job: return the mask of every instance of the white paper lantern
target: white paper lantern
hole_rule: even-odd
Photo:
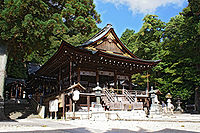
[[[75,101],[79,100],[79,96],[80,92],[77,90],[76,89],[73,93],[73,97],[72,97],[74,101]]]

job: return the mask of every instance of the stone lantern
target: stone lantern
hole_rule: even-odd
[[[150,97],[152,101],[150,109],[150,117],[157,116],[155,115],[160,115],[161,111],[161,107],[160,107],[157,95],[158,92],[161,92],[158,90],[153,90],[153,87],[151,87],[151,89],[149,93],[150,95],[151,93]]]
[[[100,100],[102,89],[98,84],[93,90],[94,92],[95,90],[96,102],[95,108],[99,108],[98,109],[102,108],[100,101]]]
[[[182,103],[179,97],[178,98],[178,99],[176,103],[177,105],[177,107],[175,111],[179,113],[182,113],[183,111],[183,109],[181,107],[181,103]]]
[[[92,115],[91,113],[92,117],[91,115],[92,120],[106,120],[105,111],[104,113],[104,108],[102,108],[102,106],[100,102],[102,89],[97,82],[97,86],[94,88],[93,89],[94,93],[95,91],[96,100],[96,104],[94,108],[92,110]]]

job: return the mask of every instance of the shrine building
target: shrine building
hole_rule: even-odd
[[[146,106],[149,107],[149,91],[147,86],[146,91],[135,90],[131,78],[133,74],[135,74],[152,69],[154,67],[161,61],[159,60],[144,60],[139,58],[130,51],[120,40],[112,27],[113,26],[109,24],[101,30],[95,35],[87,41],[81,45],[77,46],[73,46],[63,40],[60,46],[56,53],[36,72],[34,76],[29,82],[29,86],[34,90],[33,97],[39,103],[44,106],[48,108],[50,100],[58,99],[59,103],[59,111],[63,113],[68,112],[72,112],[72,94],[74,90],[79,90],[80,94],[80,98],[77,102],[76,111],[90,111],[95,105],[96,100],[95,93],[93,89],[98,86],[102,88],[101,99],[100,103],[105,110],[123,110],[142,109]],[[45,112],[48,114],[48,111]]]

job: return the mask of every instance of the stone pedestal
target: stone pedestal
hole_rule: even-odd
[[[150,117],[157,117],[161,116],[161,114],[162,110],[161,105],[157,104],[151,104],[150,111],[149,110]]]
[[[91,114],[91,120],[97,121],[101,121],[102,119],[102,121],[107,120],[106,116],[105,111],[93,111]]]

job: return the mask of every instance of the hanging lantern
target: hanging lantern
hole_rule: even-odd
[[[73,97],[71,98],[75,101],[78,101],[79,100],[79,96],[80,92],[77,90],[76,89],[73,93]]]

